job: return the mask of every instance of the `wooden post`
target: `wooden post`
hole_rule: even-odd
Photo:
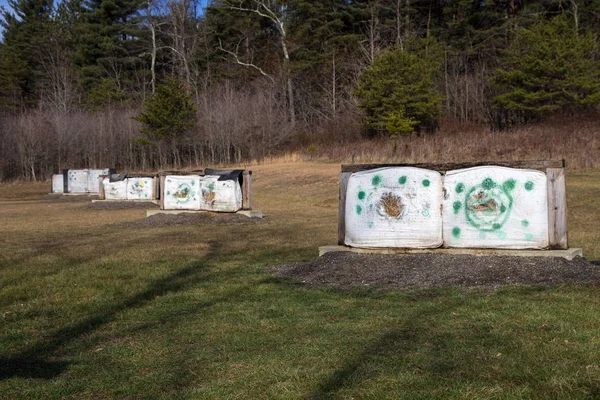
[[[165,175],[161,175],[160,178],[160,187],[159,185],[160,191],[160,209],[164,210],[165,202],[165,181],[166,177]]]
[[[546,168],[547,182],[548,207],[549,249],[568,249],[567,222],[566,182],[565,179],[565,168]]]
[[[157,188],[158,184],[158,180],[156,176],[155,175],[152,179],[152,193],[151,198],[152,200],[156,200],[158,198],[157,195],[158,191]]]
[[[246,171],[246,169],[243,173],[242,186],[242,210],[252,210],[252,171]]]
[[[345,245],[345,220],[346,198],[347,187],[349,179],[352,173],[350,172],[340,172],[339,189],[339,198],[338,221],[338,245]]]
[[[105,194],[105,189],[103,183],[104,178],[108,177],[105,175],[101,175],[98,177],[99,181],[99,198],[100,200],[104,200],[106,199]]]

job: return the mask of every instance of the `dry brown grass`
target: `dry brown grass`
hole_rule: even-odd
[[[174,235],[186,243],[201,242],[203,233],[195,227],[154,228],[147,230],[129,230],[119,227],[119,223],[137,220],[145,217],[145,210],[138,209],[92,210],[85,208],[85,203],[64,203],[41,199],[47,192],[49,183],[0,184],[0,218],[3,222],[2,232],[10,238],[6,242],[12,251],[27,251],[28,244],[60,242],[65,244],[72,243],[77,247],[86,244],[98,247],[98,252],[103,247],[99,242],[110,241],[129,242],[132,247],[127,250],[134,254],[139,253],[133,246],[137,243],[152,243],[154,249],[164,249],[167,254],[190,251],[201,250],[202,246],[187,248],[180,243],[175,246],[171,240],[160,242],[163,235]],[[336,243],[337,233],[338,179],[340,164],[296,161],[253,165],[254,207],[263,211],[271,223],[258,226],[234,228],[243,231],[253,232],[248,240],[278,248],[314,248],[314,254],[318,246]],[[600,224],[600,211],[596,204],[600,194],[600,170],[569,171],[567,181],[570,246],[584,248],[584,254],[592,259],[600,259],[600,233],[597,229]],[[229,225],[210,227],[215,234],[228,236]],[[236,246],[241,252],[249,244],[234,240]],[[85,247],[79,247],[81,251],[86,251]],[[110,253],[108,244],[105,249]]]
[[[350,162],[354,154],[356,163],[369,163],[373,162],[392,163],[487,161],[503,161],[545,159],[566,159],[568,167],[579,169],[594,168],[600,166],[600,126],[596,115],[575,118],[556,116],[542,123],[518,128],[511,131],[493,131],[481,125],[446,122],[440,131],[434,134],[424,134],[419,136],[401,137],[394,141],[390,139],[368,140],[361,139],[341,141],[323,139],[321,144],[316,143],[317,151],[309,152],[305,149],[301,151],[304,159],[329,162],[333,160],[346,163]]]

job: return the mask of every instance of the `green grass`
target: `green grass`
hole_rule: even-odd
[[[455,288],[435,290],[390,291],[360,290],[345,292],[306,289],[292,281],[274,278],[263,268],[268,265],[313,258],[318,246],[336,241],[336,166],[308,165],[261,167],[255,174],[256,207],[268,213],[268,224],[126,229],[117,223],[142,218],[143,210],[87,210],[76,204],[58,204],[38,200],[28,184],[22,189],[26,199],[0,201],[0,217],[5,235],[0,242],[0,398],[102,398],[291,399],[304,398],[507,399],[600,399],[600,291],[596,285],[553,287],[508,286],[495,290]],[[570,176],[570,228],[586,254],[599,255],[596,231],[599,210],[592,208],[600,174],[588,173]],[[280,190],[289,181],[297,183],[293,190]],[[584,209],[592,214],[579,216]]]

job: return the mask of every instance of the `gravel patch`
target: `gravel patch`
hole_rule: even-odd
[[[180,225],[210,225],[233,224],[252,224],[265,223],[266,221],[261,218],[250,218],[244,215],[232,213],[217,213],[205,212],[196,214],[189,213],[179,214],[157,214],[149,217],[142,220],[124,223],[119,225],[130,227],[162,227]]]
[[[290,277],[307,287],[322,288],[332,288],[344,290],[359,287],[372,287],[384,289],[432,288],[456,286],[477,287],[494,287],[511,284],[528,284],[548,286],[568,284],[594,283],[600,285],[600,266],[592,264],[584,258],[578,257],[571,261],[556,257],[529,257],[453,255],[431,254],[409,255],[380,255],[345,252],[331,252],[310,261],[290,263],[267,267],[278,276]]]
[[[103,202],[96,202],[88,204],[85,208],[92,209],[100,210],[109,209],[159,209],[160,206],[154,203],[150,202],[144,202],[122,201],[105,201]]]
[[[91,200],[95,200],[99,199],[99,195],[84,195],[86,194],[78,195],[74,195],[52,194],[47,194],[42,197],[43,201],[44,200],[55,202],[75,203],[78,202],[90,202]]]

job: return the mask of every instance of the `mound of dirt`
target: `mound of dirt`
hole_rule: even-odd
[[[91,200],[95,200],[99,199],[99,196],[90,194],[90,195],[85,194],[77,195],[50,194],[45,195],[41,199],[54,202],[65,202],[69,203],[78,202],[90,202]]]
[[[570,261],[563,258],[535,257],[487,256],[427,254],[411,255],[381,255],[344,252],[331,252],[310,261],[290,263],[269,267],[277,276],[290,277],[308,287],[323,288],[333,288],[345,290],[358,287],[372,287],[385,289],[400,288],[429,288],[459,286],[472,287],[476,286],[493,287],[510,284],[528,284],[550,286],[561,284],[600,283],[600,266],[592,264],[580,256]]]
[[[195,214],[190,213],[176,214],[157,214],[149,217],[142,220],[124,223],[120,225],[131,227],[160,227],[180,225],[210,225],[233,224],[254,224],[267,222],[261,218],[250,218],[244,215],[232,213],[218,213],[204,212]]]
[[[97,202],[91,203],[84,208],[100,210],[107,209],[158,209],[161,207],[155,203],[149,202],[144,202],[122,201],[107,201],[103,202]]]

